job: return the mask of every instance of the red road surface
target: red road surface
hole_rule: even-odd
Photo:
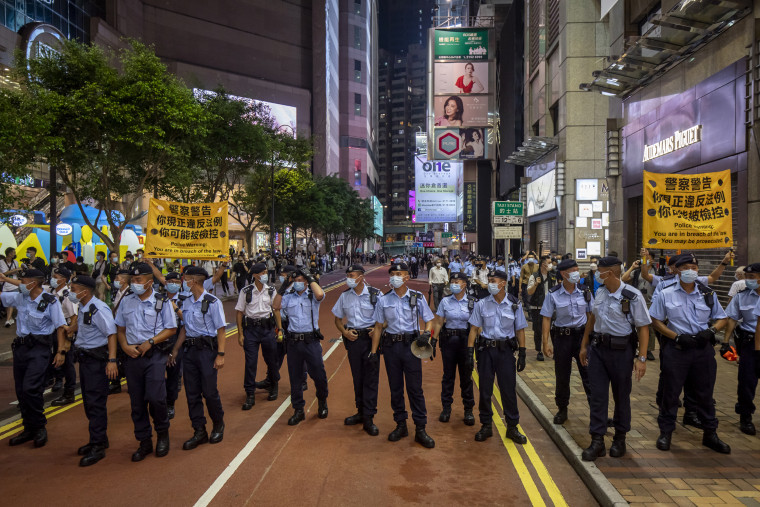
[[[325,363],[329,381],[329,418],[317,420],[313,382],[306,393],[307,420],[295,427],[286,426],[292,409],[287,401],[289,391],[286,362],[281,372],[280,399],[268,403],[264,391],[257,395],[257,403],[251,411],[242,412],[243,352],[232,335],[219,381],[226,422],[225,440],[217,445],[203,445],[193,451],[182,451],[182,442],[193,435],[182,390],[170,431],[172,450],[166,458],[149,457],[139,464],[129,460],[137,446],[130,417],[129,397],[125,392],[108,398],[110,448],[105,459],[90,468],[78,468],[77,448],[88,441],[87,422],[80,402],[48,419],[49,443],[42,449],[33,449],[31,443],[11,448],[6,444],[16,427],[8,424],[0,430],[0,494],[4,505],[52,504],[59,505],[284,505],[296,502],[306,505],[400,505],[408,503],[446,505],[568,504],[585,506],[595,504],[592,496],[525,406],[520,403],[521,425],[530,442],[523,448],[496,436],[482,444],[472,439],[479,426],[470,427],[463,425],[461,400],[456,395],[450,424],[439,423],[441,360],[425,361],[423,382],[428,413],[428,433],[437,441],[434,450],[424,449],[413,441],[413,423],[409,420],[411,436],[393,444],[386,439],[393,426],[387,378],[381,366],[378,414],[375,419],[381,434],[371,438],[358,427],[345,427],[342,420],[355,412],[350,371],[343,345],[339,343]],[[346,285],[330,288],[320,310],[320,326],[326,338],[322,350],[327,354],[338,336],[330,310]],[[382,267],[367,276],[372,285],[387,290],[387,271]],[[234,302],[226,302],[227,321],[234,322]],[[413,281],[411,286],[428,293],[425,281]],[[260,358],[259,378],[266,369]]]

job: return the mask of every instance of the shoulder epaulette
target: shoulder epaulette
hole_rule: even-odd
[[[561,284],[557,284],[553,286],[549,289],[550,294],[551,293],[558,291],[561,287]]]
[[[668,274],[661,277],[661,281],[665,281],[677,278],[676,277],[676,275],[672,274]]]
[[[59,300],[58,299],[55,295],[48,293],[42,293],[42,299],[49,304]]]
[[[209,303],[212,303],[217,301],[217,299],[214,295],[210,294],[205,294],[203,298],[205,301],[209,301]]]
[[[636,293],[629,290],[625,287],[621,290],[621,294],[624,298],[633,301],[639,296]]]
[[[710,287],[698,281],[695,282],[695,283],[701,294],[706,295],[714,293],[714,290]]]

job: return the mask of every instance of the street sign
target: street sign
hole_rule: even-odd
[[[423,248],[423,243],[421,242],[414,242],[412,246],[415,248]]]
[[[494,235],[494,239],[518,239],[522,238],[522,227],[508,226],[504,227],[494,227],[493,230]]]
[[[404,246],[411,246],[413,245],[413,241],[409,240],[405,240],[404,244],[406,245]]]
[[[499,216],[523,216],[523,203],[519,201],[493,201],[493,212],[492,214],[494,217]]]
[[[453,237],[453,233],[451,232],[443,232],[441,235],[441,237],[445,239],[446,238],[451,238]]]
[[[524,225],[524,218],[521,216],[508,215],[506,216],[493,216],[493,224],[512,225]]]

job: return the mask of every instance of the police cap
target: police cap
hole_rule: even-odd
[[[27,269],[21,272],[19,276],[19,278],[44,278],[45,276],[43,272],[37,269],[31,268],[32,269]]]
[[[130,275],[130,270],[128,269],[119,269],[117,273],[117,275]]]
[[[359,264],[352,264],[346,269],[346,273],[355,272],[361,272],[363,275],[365,272],[365,270],[363,266]]]
[[[130,267],[129,274],[134,275],[153,274],[153,271],[150,266],[146,263],[142,262],[134,263]]]
[[[451,273],[450,280],[462,280],[467,281],[467,276],[464,274],[460,272]]]
[[[623,263],[619,258],[612,256],[607,256],[600,259],[597,263],[597,267],[612,267],[616,265],[622,265]]]
[[[571,259],[565,259],[560,262],[557,267],[557,270],[561,272],[578,266],[577,262],[575,260]]]
[[[495,270],[491,272],[489,272],[488,277],[492,277],[501,279],[505,280],[509,280],[508,279],[507,273],[501,270]]]
[[[177,280],[181,279],[181,275],[177,272],[169,272],[165,277],[165,279],[166,281]]]
[[[196,276],[201,276],[205,279],[209,278],[208,272],[202,267],[198,266],[191,266],[186,268],[184,272],[185,275]]]
[[[77,285],[87,287],[93,290],[96,288],[96,284],[95,279],[89,276],[85,275],[77,275],[72,281],[71,283]]]
[[[290,273],[292,273],[296,271],[296,267],[293,265],[286,265],[281,269],[281,273],[285,274]]]
[[[671,256],[668,260],[667,265],[672,267],[681,256],[683,254],[678,254]]]
[[[760,263],[754,263],[745,267],[744,272],[745,274],[750,273],[760,274]]]
[[[68,279],[71,275],[71,271],[67,268],[63,266],[59,267],[58,267],[53,270],[53,274],[55,274],[64,277]]]
[[[389,269],[389,273],[396,271],[409,271],[409,266],[404,262],[397,262],[390,265]]]
[[[683,265],[688,264],[694,264],[698,265],[698,260],[694,254],[689,253],[680,255],[673,265],[677,268]]]
[[[259,262],[260,263],[253,264],[253,265],[250,269],[250,273],[253,274],[258,274],[267,271],[266,264]]]

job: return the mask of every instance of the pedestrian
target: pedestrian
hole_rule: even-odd
[[[15,259],[16,255],[16,251],[12,246],[5,249],[5,258],[0,261],[0,273],[11,279],[16,280],[21,269],[18,263]],[[3,303],[6,311],[6,318],[5,327],[7,328],[16,323],[15,322],[14,316],[15,314],[15,308],[11,306],[8,306]],[[2,283],[2,293],[11,293],[18,292],[18,287],[11,283]]]
[[[235,274],[235,287],[238,294],[246,286],[246,282],[248,274],[248,270],[245,263],[245,256],[241,253],[238,258],[236,263],[233,265],[232,270]]]
[[[429,283],[432,290],[433,298],[433,307],[436,311],[441,299],[442,299],[445,286],[449,283],[449,276],[447,270],[443,268],[441,259],[439,258],[435,260],[435,265],[429,272]]]
[[[574,359],[590,406],[590,388],[587,369],[582,363],[579,356],[586,323],[591,316],[594,300],[589,288],[580,284],[580,274],[578,265],[574,260],[568,259],[559,263],[557,270],[561,282],[550,289],[545,298],[540,313],[542,320],[542,347],[545,355],[554,359],[555,379],[555,401],[558,411],[554,418],[554,424],[563,424],[567,419],[567,409],[570,399],[570,378]]]
[[[427,448],[433,448],[436,442],[426,433],[427,414],[422,386],[422,361],[411,353],[412,342],[416,341],[419,346],[431,345],[433,315],[423,294],[409,289],[407,283],[410,277],[409,266],[402,262],[397,262],[389,267],[391,289],[380,299],[375,309],[370,361],[379,367],[379,350],[382,340],[382,349],[391,395],[391,405],[394,412],[393,416],[397,426],[388,436],[389,441],[395,442],[409,435],[406,422],[408,415],[405,408],[404,389],[405,383],[414,422],[416,427],[415,441]],[[420,318],[425,322],[425,331],[420,331],[419,322]]]
[[[480,382],[479,387],[479,412],[481,427],[475,436],[475,441],[485,441],[493,435],[492,423],[493,413],[491,400],[493,391],[494,381],[497,380],[501,393],[504,416],[507,423],[506,437],[518,444],[526,444],[527,438],[518,431],[519,417],[516,390],[516,373],[524,370],[526,357],[524,328],[528,327],[519,300],[506,292],[508,276],[505,271],[494,271],[488,278],[488,290],[490,295],[476,303],[469,321],[471,326],[468,339],[467,360],[467,368],[471,373],[475,365],[473,355],[477,347],[477,365]],[[514,358],[514,352],[518,352],[517,363]]]
[[[432,335],[439,338],[443,367],[442,388],[441,393],[442,411],[438,420],[445,423],[450,421],[456,375],[458,369],[460,390],[464,411],[464,423],[469,426],[475,425],[473,410],[475,404],[471,372],[467,367],[467,353],[470,324],[468,322],[477,299],[467,294],[467,277],[462,271],[456,271],[451,274],[450,285],[451,295],[443,298],[436,313]]]
[[[542,350],[543,319],[541,315],[541,310],[547,294],[558,282],[557,277],[555,272],[551,271],[551,260],[549,256],[542,256],[540,260],[539,270],[530,276],[527,283],[526,290],[528,305],[528,310],[530,314],[534,338],[534,346],[537,353],[536,361],[544,361],[544,356]]]
[[[656,443],[657,448],[664,451],[669,450],[677,416],[679,396],[686,383],[691,385],[694,393],[697,413],[704,432],[702,444],[718,453],[730,454],[730,446],[719,439],[716,431],[718,426],[713,399],[713,393],[717,370],[714,346],[716,342],[715,334],[727,325],[727,317],[712,288],[698,281],[698,259],[692,254],[682,254],[675,263],[675,268],[679,270],[678,282],[663,289],[650,308],[654,327],[663,337],[663,361],[668,367],[663,369],[662,398],[658,420],[660,435]]]
[[[106,256],[104,252],[99,252],[95,255],[97,259],[93,268],[92,276],[96,281],[97,286],[95,295],[99,300],[105,301],[106,287],[106,269],[107,267]]]
[[[157,457],[167,456],[169,449],[169,421],[167,408],[165,376],[167,355],[155,346],[171,338],[176,332],[177,325],[173,309],[164,296],[157,294],[153,289],[154,278],[152,268],[147,263],[135,262],[130,271],[132,293],[123,297],[116,311],[115,320],[119,345],[126,355],[124,365],[131,405],[131,415],[134,426],[134,434],[140,445],[132,455],[132,462],[141,461],[153,451],[151,417],[157,436],[155,451]]]
[[[109,393],[109,379],[118,378],[118,371],[116,355],[117,347],[117,330],[110,308],[102,301],[94,297],[96,283],[94,279],[86,275],[79,275],[71,282],[71,289],[66,298],[81,307],[76,322],[77,338],[73,353],[79,365],[79,372],[84,410],[89,423],[89,442],[77,450],[78,455],[82,456],[79,463],[82,467],[93,465],[105,457],[105,450],[109,445],[107,434],[107,401]]]
[[[600,288],[595,295],[593,310],[586,324],[580,355],[581,363],[587,367],[590,384],[590,422],[589,431],[592,437],[591,445],[581,453],[583,461],[592,461],[606,454],[604,439],[607,430],[609,394],[611,385],[615,406],[613,420],[615,432],[610,450],[610,457],[622,457],[626,451],[626,434],[630,431],[631,411],[630,396],[632,385],[632,370],[638,382],[646,372],[646,355],[634,357],[636,336],[640,352],[646,350],[651,320],[642,295],[638,290],[620,281],[622,260],[609,256],[599,260],[594,276]]]
[[[276,324],[272,308],[275,290],[274,281],[270,286],[267,266],[262,263],[256,263],[251,269],[254,282],[246,287],[240,292],[235,310],[238,329],[238,343],[244,349],[245,359],[245,366],[243,386],[247,396],[241,409],[249,410],[255,405],[256,375],[258,363],[258,353],[260,348],[269,373],[267,377],[269,394],[268,401],[275,401],[278,397],[278,384],[280,379],[277,354]]]
[[[19,445],[32,440],[35,447],[42,447],[47,443],[46,418],[43,412],[43,393],[47,368],[51,361],[51,350],[53,341],[57,341],[58,352],[52,360],[53,366],[57,368],[63,364],[69,344],[65,339],[65,321],[60,303],[54,295],[43,292],[44,273],[38,269],[30,268],[21,272],[18,280],[8,278],[0,273],[0,282],[9,283],[19,288],[19,292],[0,292],[3,305],[17,308],[16,337],[12,344],[13,364],[13,374],[17,398],[24,428],[22,432],[9,440],[11,446]]]
[[[64,327],[67,353],[63,364],[57,368],[49,367],[49,377],[55,379],[52,391],[57,392],[63,389],[62,395],[51,402],[51,406],[62,406],[74,403],[75,399],[76,379],[76,370],[74,364],[74,354],[71,348],[75,338],[74,324],[77,319],[77,313],[78,307],[68,299],[69,290],[68,283],[72,273],[65,267],[55,267],[51,273],[49,293],[58,298],[66,323]],[[58,350],[57,343],[54,342],[53,354],[57,354]]]

